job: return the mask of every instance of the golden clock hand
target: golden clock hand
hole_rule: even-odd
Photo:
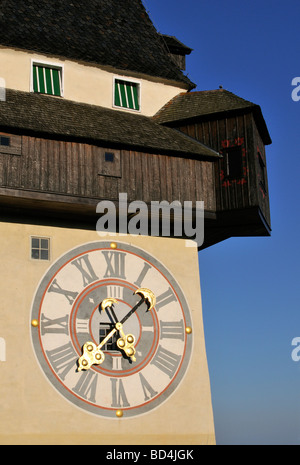
[[[110,312],[113,317],[115,321],[116,326],[115,327],[119,332],[121,336],[117,341],[117,345],[120,349],[124,351],[126,355],[130,357],[133,361],[137,361],[134,356],[136,352],[133,346],[135,341],[135,337],[130,334],[126,336],[122,328],[122,323],[119,322],[113,308],[113,304],[117,303],[117,299],[109,298],[104,300],[101,304],[101,308],[102,310],[110,308]],[[110,338],[115,332],[113,329],[113,333],[108,335],[107,338]],[[105,344],[106,340],[101,342],[101,348]]]
[[[134,348],[135,338],[132,334],[125,335],[125,334],[122,328],[125,321],[140,307],[143,302],[147,301],[149,305],[148,311],[150,310],[156,305],[156,299],[154,294],[151,290],[144,288],[140,288],[135,291],[135,294],[141,294],[142,298],[128,313],[121,321],[116,323],[115,326],[101,342],[97,347],[93,342],[87,342],[83,347],[83,354],[78,361],[78,371],[87,370],[93,365],[103,363],[105,356],[101,349],[118,330],[122,338],[118,338],[117,344],[120,349],[124,351],[126,355],[136,362],[135,354],[137,350]],[[113,304],[118,302],[116,299],[108,298],[101,303],[101,309],[112,308]],[[117,319],[115,315],[113,311],[113,317]]]
[[[105,355],[101,349],[112,336],[117,332],[117,328],[115,326],[109,333],[101,342],[98,346],[92,342],[88,342],[84,344],[82,350],[83,354],[78,360],[78,371],[86,370],[90,369],[92,365],[98,365],[104,362],[105,358]]]
[[[118,318],[116,316],[113,308],[113,304],[117,304],[118,302],[116,299],[112,298],[107,298],[102,301],[100,305],[102,311],[107,311],[108,307],[110,309],[110,313],[111,313],[115,321],[114,323],[116,323],[118,322]]]
[[[92,342],[88,342],[83,345],[82,351],[82,355],[78,360],[78,371],[86,370],[90,369],[92,365],[97,365],[101,364],[105,360],[105,356],[98,346]]]
[[[136,351],[134,347],[135,339],[134,335],[130,334],[126,335],[125,334],[122,329],[122,326],[127,320],[141,305],[144,301],[148,302],[149,306],[148,311],[155,306],[156,300],[154,293],[150,290],[145,288],[140,288],[135,291],[135,294],[141,294],[142,298],[128,313],[121,321],[116,323],[116,327],[119,332],[121,336],[117,342],[118,347],[125,352],[125,354],[129,357],[134,361],[136,361],[135,355]],[[103,301],[101,305],[102,309],[109,307],[115,320],[118,320],[113,310],[113,304],[118,302],[115,299],[109,298]]]
[[[101,342],[98,346],[92,342],[88,342],[83,345],[82,352],[82,356],[78,360],[78,371],[86,370],[90,369],[92,365],[97,364],[97,365],[103,363],[105,359],[105,354],[100,350],[106,343],[115,333],[117,330],[116,326],[110,332]],[[117,300],[111,298],[107,298],[101,303],[101,307],[103,310],[110,307],[111,308],[114,303],[117,303]]]
[[[117,344],[120,349],[124,350],[125,354],[133,360],[131,361],[136,361],[135,355],[136,351],[134,345],[135,341],[135,337],[131,334],[126,336],[122,330],[122,326],[127,319],[139,308],[144,301],[147,301],[149,305],[148,311],[156,305],[156,299],[154,293],[148,289],[144,288],[140,288],[135,291],[135,294],[141,294],[142,298],[116,326],[119,324],[121,326],[119,330],[122,337],[118,339]]]
[[[132,359],[132,361],[136,361],[135,355],[136,351],[134,347],[135,339],[134,335],[130,334],[126,335],[125,334],[122,328],[122,323],[117,323],[116,326],[121,336],[122,337],[117,340],[117,344],[120,349],[124,351],[126,355]]]
[[[156,299],[154,294],[151,290],[144,288],[140,288],[135,291],[135,294],[141,294],[142,298],[130,311],[121,321],[122,324],[136,311],[143,302],[148,301],[149,306],[148,311],[152,309],[155,305],[156,303]]]
[[[104,362],[105,358],[105,355],[101,349],[117,331],[122,331],[122,334],[126,337],[118,339],[117,344],[120,349],[124,350],[127,356],[132,357],[133,361],[135,361],[135,350],[132,346],[135,340],[134,336],[130,335],[126,336],[125,335],[122,329],[122,325],[119,321],[115,326],[107,335],[101,342],[98,346],[92,342],[85,343],[82,349],[83,354],[78,360],[78,371],[86,370],[90,369],[92,365],[98,365]],[[132,343],[129,342],[132,341]]]

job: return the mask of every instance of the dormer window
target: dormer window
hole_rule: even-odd
[[[39,93],[56,96],[63,96],[62,83],[62,67],[54,65],[36,62],[32,62],[32,92]]]
[[[114,78],[114,106],[123,108],[131,110],[140,111],[140,83],[134,81],[130,81],[122,79]]]

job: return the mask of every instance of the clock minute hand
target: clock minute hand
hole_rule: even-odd
[[[155,305],[156,303],[156,299],[154,294],[151,290],[144,288],[140,288],[135,291],[135,294],[141,294],[142,298],[129,312],[121,321],[122,322],[119,323],[124,324],[131,315],[141,306],[143,302],[148,301],[149,305],[148,311],[152,309]]]

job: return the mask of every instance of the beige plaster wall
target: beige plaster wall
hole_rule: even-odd
[[[123,236],[114,238],[110,237],[103,239],[129,242],[145,250],[163,263],[176,278],[185,295],[191,310],[193,323],[194,346],[191,364],[185,377],[176,391],[167,401],[158,408],[142,416],[129,419],[104,419],[88,413],[74,406],[55,390],[43,373],[35,357],[30,336],[31,329],[30,318],[32,301],[37,287],[42,277],[50,265],[65,252],[83,243],[102,240],[94,231],[78,230],[36,225],[0,223],[1,246],[0,251],[2,273],[0,283],[0,338],[4,338],[6,345],[6,361],[0,361],[0,444],[148,444],[152,445],[159,444],[214,444],[215,440],[208,368],[206,359],[197,251],[195,247],[185,247],[185,241],[176,239]],[[33,235],[51,237],[51,261],[38,261],[30,259],[30,238]]]
[[[47,57],[40,54],[26,52],[9,48],[0,47],[0,61],[1,65],[0,74],[0,78],[4,79],[7,88],[28,92],[32,90],[31,73],[32,65],[32,61],[37,61],[48,64],[63,66],[63,98],[82,103],[92,104],[102,106],[108,108],[113,108],[113,77],[122,77],[122,72],[115,70],[106,70],[96,66],[81,64],[74,61],[58,59],[55,57]],[[152,80],[130,76],[136,81],[140,82],[141,96],[141,111],[136,113],[148,116],[152,116],[173,97],[184,90],[174,85],[168,85]],[[131,79],[128,75],[124,78]]]

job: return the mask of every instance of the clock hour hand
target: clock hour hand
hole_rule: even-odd
[[[107,335],[101,342],[98,346],[92,342],[88,342],[84,344],[82,350],[83,354],[78,360],[78,371],[86,370],[90,369],[92,365],[98,365],[104,362],[105,358],[105,355],[101,349],[111,338],[118,330],[115,326]]]
[[[105,359],[105,355],[101,349],[108,341],[117,331],[116,326],[101,342],[98,346],[92,342],[88,342],[83,345],[82,351],[82,355],[78,361],[78,371],[87,370],[93,365],[97,365],[102,363]],[[112,307],[114,303],[117,303],[117,300],[110,298],[104,300],[101,304],[101,309],[104,310],[109,308],[116,322],[117,322],[117,318]]]
[[[121,337],[117,341],[117,345],[120,349],[124,351],[126,355],[136,362],[135,356],[134,356],[136,352],[134,346],[135,341],[135,337],[130,334],[126,336],[122,328],[122,323],[119,322],[112,305],[118,301],[112,298],[109,298],[104,300],[101,304],[101,309],[109,310],[111,314],[115,321],[115,327],[119,332]]]
[[[118,301],[116,299],[112,298],[106,298],[108,299],[104,299],[99,306],[99,308],[103,311],[105,311],[105,309],[108,313],[108,309],[114,320],[115,325],[118,321],[118,319],[114,311],[113,305],[118,303]]]

